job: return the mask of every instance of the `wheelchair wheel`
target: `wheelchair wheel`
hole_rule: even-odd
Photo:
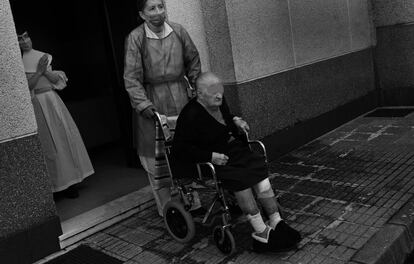
[[[235,242],[234,238],[231,232],[227,227],[223,231],[223,227],[221,226],[216,226],[213,231],[213,239],[216,244],[217,248],[224,254],[229,255],[234,253],[236,249]]]
[[[179,242],[184,243],[188,242],[195,237],[195,227],[194,222],[192,216],[189,212],[185,210],[184,206],[180,203],[176,201],[170,201],[165,204],[163,212],[165,225],[168,231],[173,238]]]

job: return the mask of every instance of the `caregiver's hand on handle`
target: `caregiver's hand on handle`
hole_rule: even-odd
[[[155,106],[152,105],[144,109],[141,113],[145,118],[150,119],[154,117],[155,115],[156,110]]]

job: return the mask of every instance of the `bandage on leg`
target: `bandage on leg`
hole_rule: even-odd
[[[262,181],[255,185],[255,190],[257,194],[259,200],[264,209],[269,217],[269,226],[273,229],[275,228],[278,223],[282,220],[279,211],[278,213],[278,208],[274,193],[272,187],[268,178],[266,178],[266,179]]]
[[[254,189],[259,199],[260,198],[271,198],[275,196],[273,191],[272,187],[268,178],[265,179],[258,183],[254,186]]]
[[[238,204],[243,213],[247,215],[249,214],[252,215],[259,213],[259,208],[258,210],[257,204],[252,191],[249,187],[248,189],[246,189],[241,191],[235,192],[235,196]]]

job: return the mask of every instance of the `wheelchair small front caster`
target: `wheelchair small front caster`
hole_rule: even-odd
[[[216,226],[213,231],[213,239],[216,244],[217,247],[223,254],[230,255],[234,253],[236,249],[235,242],[234,238],[229,228],[226,228],[220,225],[221,226]]]
[[[173,238],[179,242],[184,243],[191,241],[195,235],[195,227],[194,222],[192,216],[184,207],[180,202],[176,201],[168,201],[165,205],[163,210],[164,220],[167,229],[170,234]]]

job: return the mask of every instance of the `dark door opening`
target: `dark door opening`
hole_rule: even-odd
[[[95,174],[85,179],[79,186],[80,197],[75,199],[57,198],[56,204],[62,221],[148,185],[145,174],[139,167],[138,158],[132,144],[132,111],[127,94],[124,89],[122,75],[123,70],[124,40],[127,34],[138,25],[135,1],[97,0],[83,1],[79,0],[62,2],[49,0],[35,1],[10,0],[17,33],[29,32],[34,48],[53,55],[52,67],[56,70],[63,70],[69,78],[68,86],[58,93],[64,102],[76,123],[87,148],[95,170]]]

